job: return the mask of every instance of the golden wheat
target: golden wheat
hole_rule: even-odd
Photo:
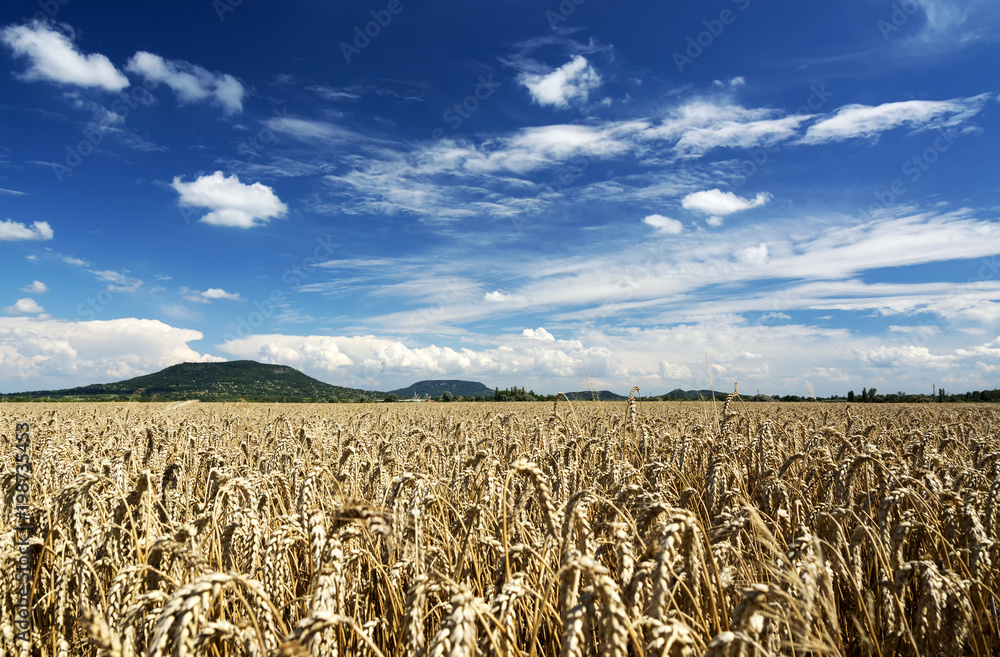
[[[745,404],[734,391],[715,418],[712,404],[643,402],[633,390],[627,403],[371,405],[125,404],[0,405],[0,441],[8,459],[0,479],[0,560],[0,655],[28,654],[12,623],[19,598],[16,499],[14,422],[30,422],[33,472],[30,509],[32,655],[94,657],[276,655],[460,657],[483,654],[525,657],[763,655],[927,656],[1000,654],[1000,412],[992,406],[930,405]]]

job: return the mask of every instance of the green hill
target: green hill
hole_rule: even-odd
[[[617,394],[607,390],[599,391],[583,391],[563,393],[570,401],[590,401],[596,398],[599,401],[618,401],[627,400],[629,397]]]
[[[395,394],[402,398],[411,398],[415,397],[422,398],[426,396],[439,397],[446,391],[450,392],[456,397],[476,397],[480,395],[493,400],[495,390],[479,382],[456,380],[425,380],[397,390],[393,390],[390,394]]]
[[[679,400],[713,400],[713,390],[683,390],[678,388],[666,393],[663,397]],[[715,399],[725,400],[728,392],[715,391]]]
[[[94,401],[127,398],[149,401],[173,401],[195,399],[206,401],[350,401],[363,397],[381,397],[382,393],[361,390],[328,384],[308,376],[291,367],[258,363],[254,361],[233,361],[217,363],[184,363],[168,367],[162,371],[114,383],[92,385],[56,391],[39,391],[1,395],[5,399],[40,399]]]

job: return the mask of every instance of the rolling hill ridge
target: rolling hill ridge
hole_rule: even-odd
[[[374,398],[380,393],[327,384],[288,366],[263,364],[245,360],[214,363],[182,363],[168,367],[158,372],[118,382],[51,391],[38,391],[0,395],[4,398],[43,398],[63,400],[98,401],[125,398],[133,398],[145,401],[175,401],[195,399],[206,401],[351,401],[361,397]]]

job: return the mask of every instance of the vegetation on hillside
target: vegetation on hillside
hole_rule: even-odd
[[[10,401],[46,400],[59,401],[100,401],[123,400],[152,401],[180,401],[194,399],[205,401],[335,402],[352,401],[371,401],[382,395],[378,392],[361,390],[328,384],[308,376],[291,367],[258,363],[254,361],[232,361],[216,363],[184,363],[168,367],[158,372],[115,383],[90,385],[66,390],[19,393],[0,396]]]

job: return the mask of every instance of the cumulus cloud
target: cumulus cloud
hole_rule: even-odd
[[[723,217],[737,212],[762,206],[771,200],[772,196],[767,193],[760,193],[752,199],[741,197],[731,192],[724,192],[718,189],[712,189],[689,194],[683,198],[682,203],[683,208],[719,217]]]
[[[201,293],[202,296],[209,299],[217,299],[240,300],[241,298],[238,293],[230,293],[218,288],[210,288]]]
[[[519,77],[519,82],[527,88],[534,102],[540,104],[564,108],[569,106],[570,101],[578,100],[586,102],[590,92],[601,84],[601,77],[583,56],[578,55],[568,63],[547,74],[536,74],[522,73]]]
[[[28,292],[34,294],[42,294],[46,292],[48,288],[45,284],[39,281],[35,280],[29,285],[21,289],[21,291]]]
[[[241,112],[245,91],[241,83],[229,74],[213,73],[199,66],[180,60],[167,60],[157,55],[139,50],[128,62],[126,70],[139,75],[148,81],[163,83],[173,90],[182,104],[203,101],[210,101],[221,106],[227,115]]]
[[[11,306],[5,307],[5,312],[9,315],[36,315],[44,312],[44,308],[31,298],[23,298],[18,300]]]
[[[974,356],[1000,359],[1000,336],[998,338],[987,343],[969,348],[960,348],[956,350],[956,354],[962,358],[974,357]],[[930,328],[937,328],[935,327],[927,327]]]
[[[900,127],[919,129],[929,126],[938,127],[950,127],[959,125],[979,113],[987,99],[986,94],[974,97],[955,99],[947,101],[926,101],[918,100],[886,103],[878,106],[855,104],[839,108],[831,117],[810,126],[802,140],[803,144],[815,144],[859,138],[875,139],[883,132]]]
[[[54,238],[54,232],[47,222],[35,222],[29,227],[24,224],[7,219],[7,220],[0,222],[0,241],[31,240],[37,240],[41,241],[50,240]]]
[[[206,208],[212,211],[200,219],[204,222],[215,225],[245,228],[266,224],[271,218],[283,216],[287,211],[287,206],[277,197],[272,188],[259,182],[249,185],[242,183],[236,175],[226,177],[220,170],[212,174],[202,176],[191,182],[183,182],[180,176],[174,178],[172,186],[180,195],[180,204],[184,206]]]
[[[645,217],[642,222],[654,228],[661,233],[677,235],[683,232],[683,225],[680,221],[657,214],[653,214]]]
[[[61,320],[15,317],[0,319],[0,387],[14,392],[29,389],[54,389],[127,378],[149,373],[177,363],[219,361],[224,359],[200,353],[189,347],[187,343],[202,339],[203,334],[198,331],[173,327],[157,320],[126,318],[104,321],[70,322]]]
[[[509,297],[499,291],[492,291],[484,294],[484,301],[494,303],[498,303],[506,301]]]
[[[882,346],[868,350],[855,352],[859,360],[864,364],[879,368],[929,367],[939,369],[945,368],[955,360],[953,356],[931,354],[929,348],[911,345],[890,347]]]
[[[27,80],[43,80],[86,87],[98,87],[110,91],[118,91],[129,86],[129,81],[104,55],[98,54],[85,55],[79,52],[70,39],[47,24],[39,21],[34,21],[28,24],[9,26],[0,31],[0,40],[12,50],[16,56],[25,57],[29,60],[29,67],[22,77]]]
[[[522,331],[523,336],[530,339],[546,342],[555,342],[555,337],[544,328],[533,329],[527,328]]]
[[[678,364],[672,364],[666,361],[660,361],[658,369],[660,378],[670,381],[686,380],[691,378],[691,372],[687,366]]]
[[[516,377],[522,381],[530,377],[576,377],[581,366],[596,376],[623,373],[614,354],[606,347],[585,347],[580,341],[556,339],[544,329],[528,329],[523,334],[501,336],[496,346],[477,349],[442,347],[433,344],[423,347],[410,347],[397,340],[370,335],[358,336],[328,336],[256,335],[229,341],[219,346],[223,351],[234,356],[290,365],[318,375],[335,375],[338,383],[352,385],[374,385],[384,376],[411,378],[432,375],[456,375],[474,377]]]
[[[768,247],[766,243],[762,243],[753,247],[749,247],[742,250],[737,254],[739,261],[751,265],[763,265],[768,261],[769,255]]]
[[[231,300],[238,301],[243,299],[238,293],[231,293],[219,288],[210,288],[202,292],[195,291],[184,296],[185,300],[201,303],[209,303],[214,300]]]

